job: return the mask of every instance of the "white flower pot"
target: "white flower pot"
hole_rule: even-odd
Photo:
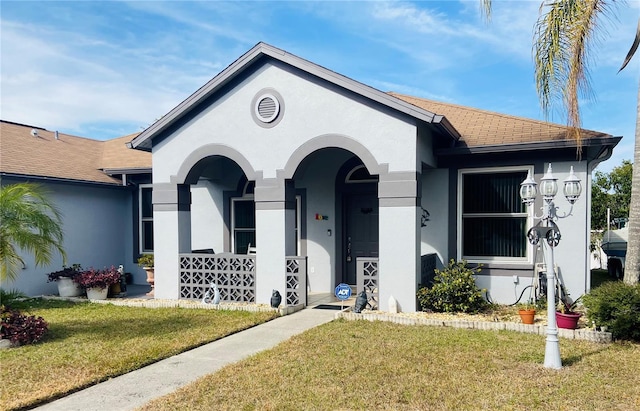
[[[59,277],[56,281],[58,287],[59,297],[76,297],[82,295],[82,289],[78,283],[74,282],[71,278],[65,277]]]
[[[103,300],[107,299],[108,292],[109,288],[87,288],[87,298],[90,300]]]

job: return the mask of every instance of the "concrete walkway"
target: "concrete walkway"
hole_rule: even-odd
[[[38,410],[55,410],[66,411],[79,410],[88,411],[92,410],[113,411],[132,410],[190,383],[201,377],[215,372],[228,364],[239,361],[259,352],[271,348],[295,335],[334,319],[338,311],[308,308],[293,314],[281,317],[200,347],[104,382],[39,407]]]

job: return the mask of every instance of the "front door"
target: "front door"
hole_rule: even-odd
[[[378,209],[378,199],[376,193],[354,193],[345,195],[345,229],[344,246],[345,266],[343,282],[352,285],[356,285],[356,259],[359,257],[378,257],[378,226],[379,222]]]

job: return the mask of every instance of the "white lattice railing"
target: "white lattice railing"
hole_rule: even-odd
[[[221,301],[255,303],[255,285],[256,281],[255,268],[255,255],[242,255],[226,253],[222,254],[180,254],[180,299],[202,299],[212,282],[216,284],[220,293]]]
[[[368,257],[357,257],[356,262],[357,292],[358,294],[364,290],[366,291],[368,301],[366,309],[377,310],[379,306],[379,272],[378,267],[379,265],[378,258]]]
[[[306,306],[307,300],[307,287],[306,283],[307,273],[307,257],[290,256],[286,258],[286,296],[285,300],[287,306],[292,306],[301,305]]]

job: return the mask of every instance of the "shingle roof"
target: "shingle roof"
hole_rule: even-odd
[[[572,139],[567,134],[567,127],[547,122],[508,115],[452,104],[439,102],[390,92],[389,94],[411,104],[434,113],[445,116],[461,135],[461,140],[468,146],[493,146],[507,144],[527,143],[548,141],[567,140]],[[608,134],[589,130],[582,130],[582,137],[586,139],[598,137],[612,137]]]
[[[120,179],[114,178],[104,173],[102,169],[112,169],[151,168],[151,153],[127,149],[125,143],[131,140],[136,135],[126,136],[107,141],[102,141],[60,133],[57,140],[54,132],[22,124],[0,121],[0,173],[9,174],[107,184],[120,184]],[[32,136],[32,130],[36,130],[38,135]]]

